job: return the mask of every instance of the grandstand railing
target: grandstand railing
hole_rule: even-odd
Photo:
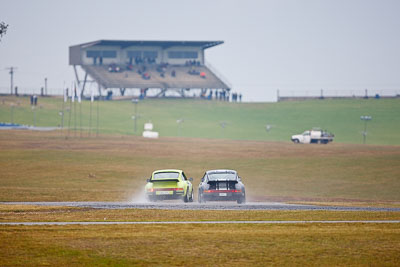
[[[309,90],[278,90],[277,93],[278,100],[299,99],[325,98],[362,98],[369,97],[367,98],[376,97],[390,97],[388,98],[400,97],[400,89],[328,89],[318,90],[313,89]]]
[[[41,93],[41,89],[40,87],[36,87],[30,86],[32,87],[28,87],[22,86],[24,87],[18,86],[18,94],[22,96],[25,95],[35,95],[33,94],[40,95]],[[51,96],[54,95],[63,95],[63,88],[59,87],[51,87],[47,88],[47,95]],[[10,87],[4,86],[0,86],[0,95],[9,95],[10,93]],[[66,85],[66,87],[70,87],[68,86]],[[14,89],[13,92],[14,93],[15,93]]]
[[[214,73],[217,77],[218,78],[224,83],[228,86],[228,88],[232,89],[232,84],[227,80],[225,76],[224,76],[213,66],[208,62],[205,62],[204,65]]]

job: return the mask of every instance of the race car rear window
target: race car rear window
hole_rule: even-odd
[[[155,173],[153,179],[177,179],[179,177],[179,173],[177,172],[158,172],[160,173]]]
[[[222,180],[236,180],[236,174],[234,173],[209,173],[208,175],[208,179],[211,181]]]

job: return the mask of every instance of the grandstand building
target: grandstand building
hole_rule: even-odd
[[[77,82],[82,89],[82,95],[88,80],[89,75],[97,84],[100,96],[103,89],[108,91],[118,89],[123,97],[127,89],[142,97],[160,97],[173,96],[177,97],[198,96],[207,97],[214,91],[225,92],[230,90],[230,86],[205,60],[205,49],[220,45],[224,41],[134,41],[112,40],[100,40],[87,43],[80,44],[69,47],[69,64],[73,66]],[[78,73],[77,65],[84,71],[84,79],[80,81]]]

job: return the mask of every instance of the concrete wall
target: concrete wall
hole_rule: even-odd
[[[80,65],[82,64],[81,57],[81,49],[79,45],[77,46],[73,46],[69,47],[69,65]]]

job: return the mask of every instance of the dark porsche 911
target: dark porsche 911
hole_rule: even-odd
[[[245,187],[240,178],[235,170],[208,170],[204,175],[199,185],[198,200],[201,204],[207,201],[235,201],[239,204],[245,203],[246,200]]]

